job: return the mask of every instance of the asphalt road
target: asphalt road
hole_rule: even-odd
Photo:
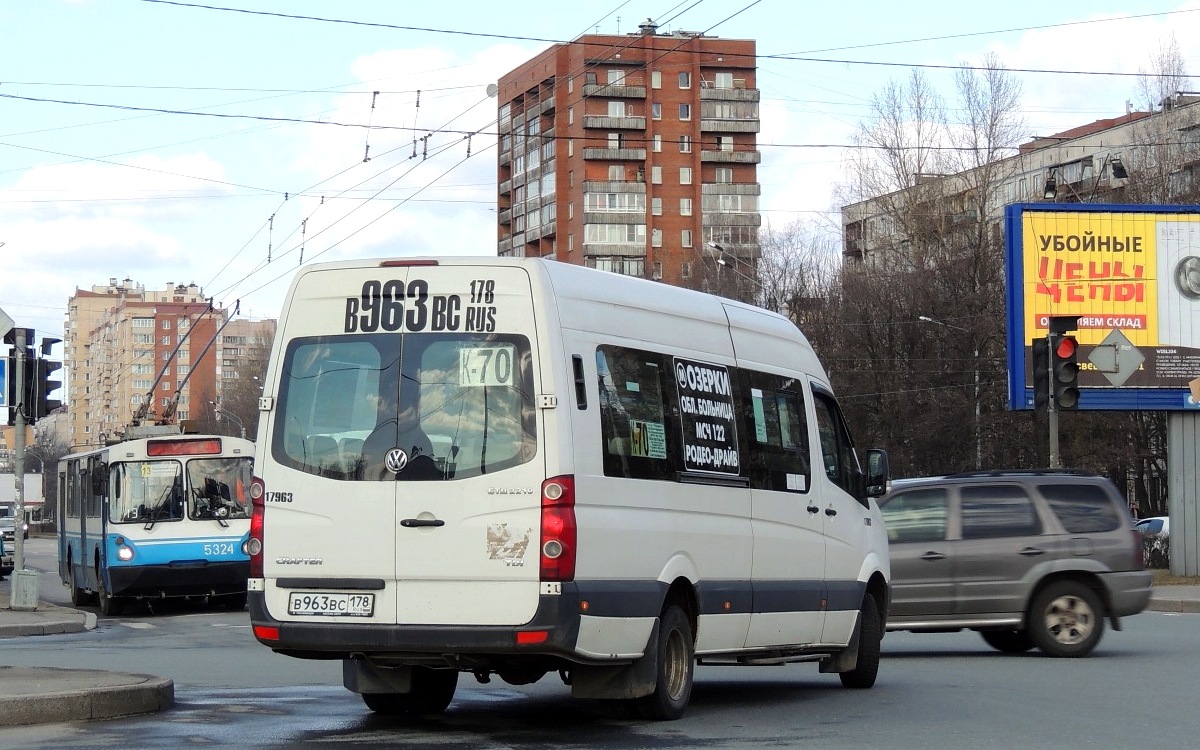
[[[825,750],[871,747],[923,750],[993,748],[1191,748],[1200,734],[1200,712],[1196,712],[1195,676],[1200,673],[1200,614],[1146,613],[1127,619],[1124,632],[1108,631],[1092,657],[1075,660],[1049,659],[1034,652],[1017,656],[998,654],[973,633],[926,634],[888,633],[878,685],[870,691],[844,690],[835,675],[820,675],[814,665],[699,668],[690,712],[679,722],[649,724],[608,705],[571,700],[568,689],[551,676],[534,685],[515,687],[497,681],[483,686],[464,675],[454,702],[444,716],[408,721],[376,716],[341,686],[339,662],[306,662],[273,654],[251,638],[246,615],[186,606],[101,619],[95,632],[26,638],[3,644],[0,664],[110,669],[162,675],[175,680],[176,708],[158,714],[108,721],[0,729],[0,748],[186,747],[431,747],[487,750],[503,748],[814,748]]]

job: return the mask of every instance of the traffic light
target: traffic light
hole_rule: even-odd
[[[1059,410],[1073,410],[1078,408],[1080,395],[1077,383],[1079,371],[1077,360],[1078,344],[1075,336],[1065,335],[1055,336],[1053,352],[1053,384],[1055,408]]]
[[[1035,409],[1045,408],[1048,404],[1050,392],[1050,359],[1048,339],[1044,336],[1033,340],[1032,345],[1032,363],[1034,398]]]
[[[51,379],[51,375],[62,367],[62,363],[42,358],[38,358],[34,367],[33,386],[29,407],[29,421],[33,422],[42,417],[46,416],[63,405],[61,400],[49,398],[49,393],[63,386],[60,380]]]

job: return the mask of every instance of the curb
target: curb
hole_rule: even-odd
[[[4,711],[0,712],[0,726],[15,726],[113,718],[161,711],[174,705],[174,685],[172,680],[151,675],[48,668],[23,669],[15,677],[23,684],[23,696],[3,696]],[[6,671],[18,668],[0,668],[0,676]],[[87,684],[85,688],[71,688],[79,684]],[[55,692],[56,685],[64,688]]]

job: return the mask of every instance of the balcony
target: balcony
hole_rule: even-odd
[[[646,185],[643,178],[642,180],[608,181],[584,181],[584,189],[585,193],[646,193]]]
[[[761,214],[757,212],[735,212],[703,211],[702,216],[702,226],[716,226],[757,227],[761,226]]]
[[[747,88],[702,88],[700,91],[700,100],[724,101],[757,102],[760,100],[760,93],[758,89],[748,89]]]
[[[616,148],[616,149],[608,148],[584,148],[582,157],[586,160],[622,161],[622,160],[645,161],[647,156],[647,150],[643,148],[639,149]]]
[[[761,152],[756,150],[729,151],[719,150],[706,150],[701,152],[701,162],[712,163],[725,163],[756,164],[761,163]]]
[[[760,132],[760,119],[749,120],[711,119],[702,119],[700,122],[700,131],[705,132],[748,133],[756,133]]]
[[[584,211],[584,224],[629,224],[638,225],[647,223],[647,215],[645,210],[637,211]]]
[[[597,116],[584,116],[584,128],[592,128],[610,130],[618,129],[639,130],[646,130],[646,117],[619,117]]]
[[[628,98],[646,99],[647,89],[643,86],[627,86],[615,84],[588,84],[584,86],[583,93],[585,97]]]
[[[584,243],[583,250],[585,256],[596,256],[609,257],[613,256],[630,257],[644,257],[646,253],[646,243]]]

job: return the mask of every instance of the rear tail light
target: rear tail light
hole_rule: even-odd
[[[249,577],[254,578],[263,578],[263,544],[265,497],[265,486],[263,480],[258,477],[254,477],[251,483],[249,492],[252,505],[249,536],[243,550],[250,556],[250,564]]]
[[[1133,553],[1133,570],[1141,570],[1145,568],[1145,542],[1143,534],[1138,529],[1133,529],[1132,533],[1134,538]]]
[[[541,498],[541,525],[540,576],[541,581],[563,582],[572,581],[575,575],[577,530],[574,508],[575,497],[573,476],[566,475],[545,480],[542,485]]]

